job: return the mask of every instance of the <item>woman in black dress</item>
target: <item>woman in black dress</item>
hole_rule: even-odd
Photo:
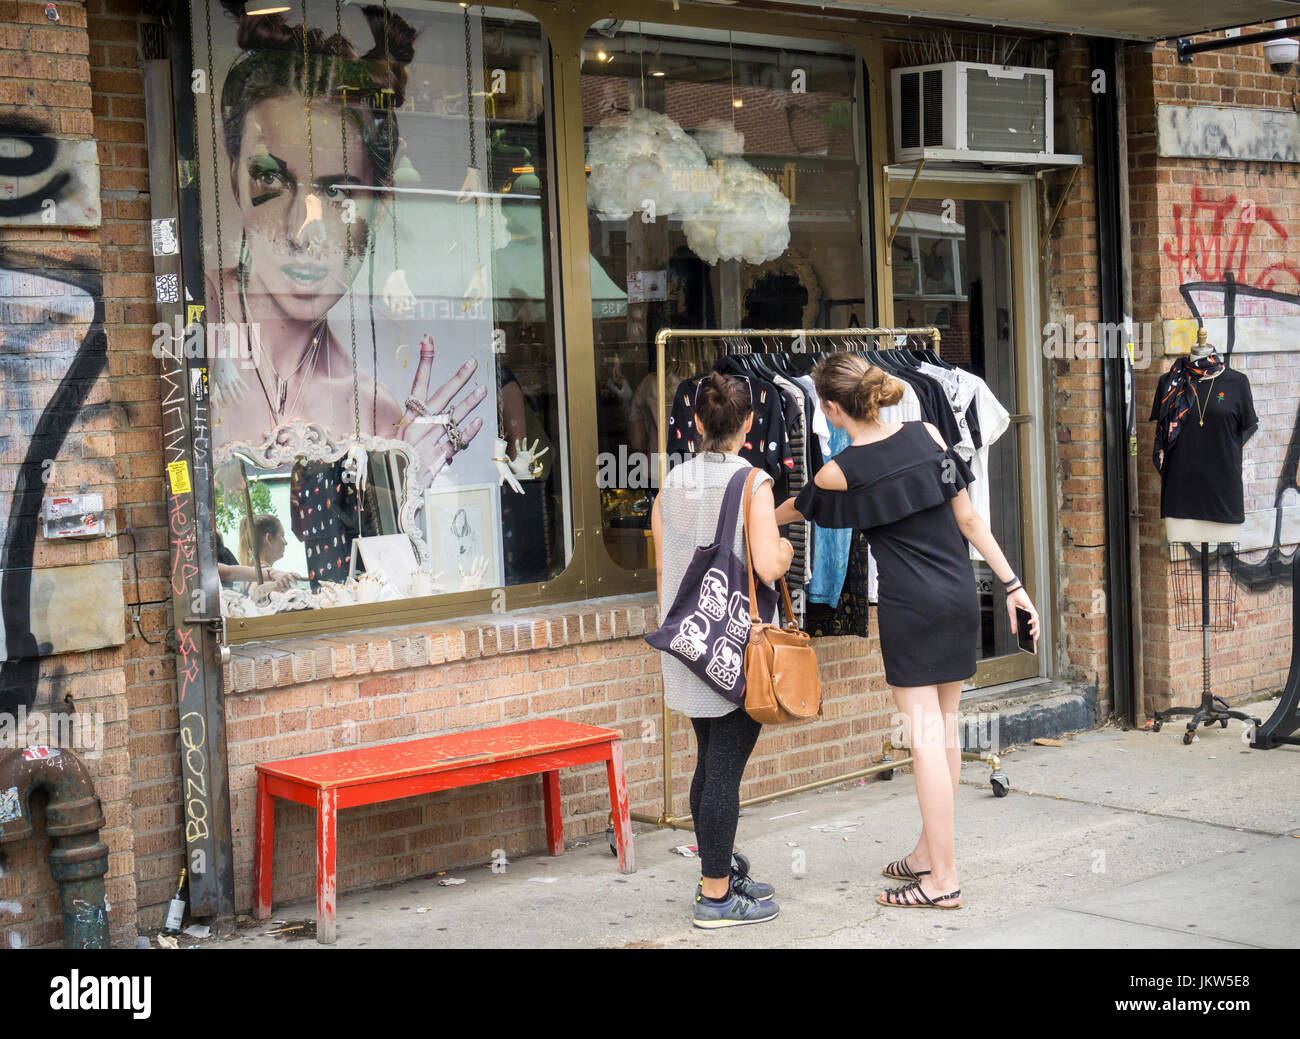
[[[967,541],[975,545],[1005,587],[1012,632],[1016,632],[1016,606],[1030,612],[1032,636],[1038,638],[1038,614],[964,488],[974,479],[965,462],[945,444],[935,427],[924,422],[881,423],[878,408],[898,402],[903,391],[899,383],[854,354],[836,354],[822,361],[813,372],[816,388],[829,423],[848,432],[852,443],[818,471],[814,480],[776,511],[779,525],[806,518],[826,527],[864,530],[878,568],[878,627],[886,677],[910,737],[923,830],[911,854],[885,868],[885,877],[911,881],[907,886],[880,894],[882,905],[954,909],[962,905],[954,852],[954,807],[961,761],[956,725],[963,682],[975,673],[980,613]]]

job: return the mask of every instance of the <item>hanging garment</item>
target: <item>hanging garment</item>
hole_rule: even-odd
[[[782,491],[793,463],[780,393],[772,383],[747,375],[737,375],[749,383],[754,414],[754,423],[749,437],[740,450],[740,457],[771,475],[777,483],[777,494]],[[682,380],[674,397],[669,422],[669,452],[694,454],[698,452],[697,434],[694,423],[696,397],[701,377]]]
[[[793,464],[788,475],[786,496],[796,496],[808,480],[807,445],[802,393],[790,380],[778,375],[774,378],[774,382],[787,404],[785,414]],[[794,550],[791,563],[786,576],[787,584],[793,587],[800,587],[807,582],[809,546],[809,525],[805,522],[797,522],[789,525],[785,533]]]
[[[853,532],[846,528],[827,528],[813,523],[814,559],[808,595],[809,602],[830,606],[838,604],[845,584]],[[849,434],[842,429],[831,429],[829,437],[830,454],[832,458],[850,444]]]
[[[1186,426],[1192,407],[1197,405],[1193,382],[1218,376],[1226,367],[1216,351],[1199,358],[1179,357],[1160,379],[1153,405],[1151,419],[1157,422],[1155,441],[1153,447],[1153,461],[1158,471],[1163,471],[1165,461]]]
[[[1178,378],[1190,387],[1191,405],[1181,418],[1170,415],[1167,420],[1181,426],[1165,446],[1161,474],[1161,517],[1234,524],[1244,523],[1243,448],[1258,426],[1249,379],[1239,371],[1221,366],[1217,374],[1199,378],[1187,374],[1171,377],[1173,369],[1160,378],[1152,411],[1152,419],[1162,423],[1171,408],[1170,398],[1179,392],[1170,385]]]
[[[967,373],[975,383],[975,395],[972,400],[972,407],[978,411],[978,420],[982,435],[980,444],[970,462],[970,466],[975,482],[967,489],[974,510],[991,529],[991,482],[989,476],[989,460],[990,448],[1010,427],[1010,415],[984,381],[977,376]],[[974,560],[983,560],[982,556],[972,543],[969,556]]]
[[[848,636],[869,637],[870,604],[867,594],[867,576],[868,542],[864,530],[850,531],[851,539],[848,554],[848,562],[842,590],[837,605],[809,604],[805,621],[805,630],[814,637]]]
[[[345,582],[349,576],[352,542],[359,533],[358,500],[354,486],[343,481],[342,460],[334,462],[297,462],[292,471],[290,482],[290,510],[292,530],[304,546],[309,578],[315,591],[320,581]]]
[[[960,439],[952,445],[969,464],[976,450],[966,415],[976,394],[975,377],[959,369],[946,369],[923,361],[919,371],[934,378],[945,392],[951,410],[960,432]]]

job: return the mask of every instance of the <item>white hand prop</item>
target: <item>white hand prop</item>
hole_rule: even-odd
[[[501,438],[497,438],[494,443],[493,461],[499,476],[499,486],[506,483],[517,493],[523,493],[523,489],[517,479],[507,454],[507,442]]]
[[[460,578],[460,590],[466,591],[481,588],[489,565],[489,560],[482,556],[475,559],[471,564],[469,571],[459,568]]]
[[[526,438],[521,438],[516,441],[516,457],[509,465],[515,475],[522,479],[534,479],[540,477],[542,470],[540,458],[551,449],[547,446],[538,453],[537,449],[541,441],[536,439],[530,447],[527,443]]]
[[[412,310],[416,301],[408,283],[405,271],[397,268],[386,277],[382,292],[382,300],[392,316],[399,317],[404,316]]]

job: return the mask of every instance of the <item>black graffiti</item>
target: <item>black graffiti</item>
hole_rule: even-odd
[[[42,121],[30,117],[8,115],[0,117],[0,140],[12,140],[21,142],[29,148],[29,153],[21,156],[0,156],[0,177],[27,177],[39,175],[50,169],[60,148],[60,142],[47,136],[48,128]],[[55,202],[61,201],[74,176],[65,170],[56,173],[36,191],[11,199],[0,199],[0,218],[16,218],[31,215],[40,211],[47,200]]]
[[[1300,549],[1293,548],[1289,554],[1282,550],[1283,509],[1287,490],[1297,490],[1297,480],[1300,476],[1300,404],[1279,477],[1274,498],[1275,517],[1272,544],[1262,560],[1250,561],[1238,559],[1237,581],[1251,591],[1262,591],[1292,583],[1292,563]],[[1195,301],[1195,293],[1221,292],[1223,297],[1223,314],[1228,324],[1223,354],[1230,361],[1236,342],[1237,303],[1240,299],[1265,300],[1300,307],[1300,295],[1241,284],[1230,271],[1225,271],[1223,281],[1184,283],[1179,291],[1198,324],[1204,321]]]
[[[30,709],[36,698],[42,649],[31,629],[31,574],[41,506],[45,491],[42,469],[47,459],[57,458],[74,423],[86,413],[86,398],[107,367],[107,339],[104,328],[103,279],[100,271],[35,255],[18,253],[0,247],[0,271],[57,281],[89,297],[93,302],[92,320],[63,378],[39,417],[24,456],[10,503],[7,531],[0,562],[0,601],[9,659],[0,664],[0,711],[13,712],[21,705]],[[20,326],[9,326],[8,335],[12,338],[20,332]]]

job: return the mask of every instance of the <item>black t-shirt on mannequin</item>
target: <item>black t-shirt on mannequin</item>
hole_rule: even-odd
[[[1162,469],[1161,517],[1236,524],[1245,522],[1242,470],[1242,448],[1258,426],[1249,380],[1243,373],[1226,367],[1216,377],[1192,381],[1196,395]],[[1166,373],[1159,382],[1150,419],[1157,420],[1170,375]]]

